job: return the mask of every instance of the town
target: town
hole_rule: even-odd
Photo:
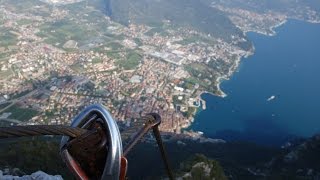
[[[76,11],[70,6],[54,6],[44,3],[25,2],[25,11],[17,11],[16,4],[7,2],[0,6],[1,21],[0,32],[1,37],[0,52],[1,98],[0,125],[25,124],[69,124],[74,117],[86,106],[96,103],[104,104],[117,120],[130,126],[130,122],[135,122],[144,114],[151,112],[159,113],[163,120],[161,131],[179,134],[193,122],[193,117],[199,108],[205,108],[205,103],[201,98],[201,94],[205,92],[213,93],[219,96],[225,96],[219,87],[220,80],[228,78],[236,69],[241,58],[253,53],[235,45],[239,42],[246,42],[243,38],[233,36],[233,44],[190,29],[184,28],[176,29],[170,26],[170,21],[163,22],[163,25],[155,27],[134,24],[123,26],[112,21],[106,16],[85,3],[74,4],[83,11]]]

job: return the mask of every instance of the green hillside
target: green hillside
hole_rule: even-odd
[[[106,0],[106,9],[107,13],[113,20],[125,25],[131,23],[146,24],[152,26],[161,26],[164,21],[169,21],[174,26],[181,27],[185,27],[197,30],[207,34],[213,35],[215,37],[222,38],[228,41],[231,41],[231,35],[236,35],[243,36],[243,33],[235,26],[231,22],[222,12],[198,1],[190,0],[137,0],[133,1],[127,0]]]

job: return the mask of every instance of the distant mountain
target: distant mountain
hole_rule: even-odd
[[[215,37],[222,38],[227,41],[231,40],[232,35],[237,35],[244,38],[242,31],[235,26],[223,12],[217,9],[209,7],[209,6],[198,1],[192,0],[133,0],[105,0],[105,9],[107,14],[115,21],[125,25],[132,23],[145,24],[152,26],[161,25],[163,21],[170,21],[172,25],[179,27],[185,27],[192,28]]]
[[[38,179],[55,180],[63,180],[63,178],[59,175],[54,175],[56,176],[49,175],[41,171],[36,171],[38,172],[33,173],[30,175],[17,176],[15,175],[4,175],[2,171],[0,169],[0,179],[10,180],[13,179],[13,180],[16,179],[23,180]]]
[[[84,0],[40,0],[40,1],[51,4],[58,4],[56,5],[63,4],[70,4],[80,2]]]
[[[227,178],[224,173],[223,169],[217,161],[209,159],[205,156],[200,154],[196,154],[196,155],[186,161],[181,163],[180,166],[180,172],[175,173],[177,177],[177,179],[190,180],[196,179],[207,180],[217,179],[220,180],[226,180]]]
[[[219,4],[224,6],[224,7],[245,9],[253,12],[266,13],[271,11],[280,13],[285,15],[289,18],[304,20],[314,22],[314,20],[319,19],[320,15],[320,0],[258,0],[260,1],[252,0],[200,0],[208,4]]]
[[[213,143],[201,143],[197,141],[186,140],[165,142],[166,147],[170,163],[175,173],[176,177],[187,177],[184,179],[200,179],[196,177],[223,179],[227,178],[234,179],[320,179],[320,135],[307,139],[298,139],[280,148],[259,146],[255,144],[241,142]],[[49,174],[61,174],[64,179],[71,179],[72,176],[63,163],[59,155],[59,138],[29,138],[0,142],[0,170],[9,169],[9,174],[15,174],[21,176],[32,173],[40,169]],[[143,143],[138,145],[129,153],[128,160],[130,162],[128,171],[129,179],[161,179],[166,177],[165,171],[159,151],[156,145],[148,143]],[[12,173],[15,168],[20,168],[19,173]],[[202,172],[206,172],[208,174],[204,177]],[[149,168],[156,164],[157,168]],[[194,154],[203,154],[199,156]]]
[[[269,176],[283,179],[320,179],[320,135],[315,135],[317,136],[312,137],[301,143],[297,143],[297,145],[292,145],[288,148],[285,149],[283,153],[273,159],[268,165],[268,169],[267,173],[271,175]]]

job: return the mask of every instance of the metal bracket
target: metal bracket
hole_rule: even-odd
[[[106,144],[107,154],[105,157],[105,164],[103,172],[99,179],[106,179],[115,180],[119,179],[121,172],[121,163],[123,154],[122,143],[120,133],[117,125],[115,121],[110,114],[103,105],[97,104],[88,107],[84,110],[72,121],[71,126],[90,130],[94,123],[98,123],[103,126],[102,128],[105,132],[105,136],[107,140]],[[60,148],[61,155],[64,160],[69,168],[78,179],[92,179],[86,175],[77,161],[71,154],[68,149],[68,144],[72,139],[64,135],[61,141]]]

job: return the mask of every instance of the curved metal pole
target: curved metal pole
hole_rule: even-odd
[[[74,127],[86,128],[86,127],[90,122],[95,120],[96,115],[100,116],[106,126],[106,132],[108,136],[108,142],[109,142],[107,159],[101,179],[105,179],[118,180],[120,175],[121,159],[123,153],[122,150],[122,143],[120,133],[117,125],[115,121],[110,114],[103,105],[97,104],[88,107],[83,111],[72,121],[71,126]],[[61,140],[60,148],[62,152],[70,138],[65,136]]]

